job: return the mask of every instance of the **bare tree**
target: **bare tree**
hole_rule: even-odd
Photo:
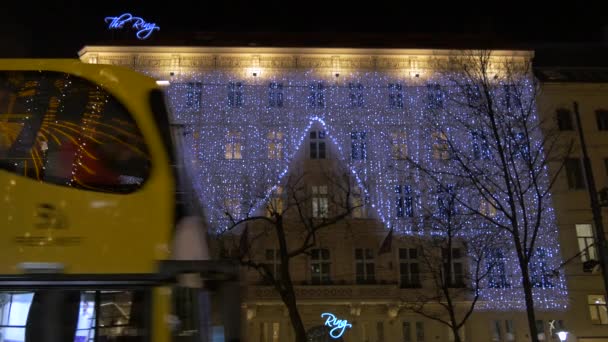
[[[455,180],[468,185],[469,191],[456,195],[453,200],[475,217],[508,236],[510,248],[518,265],[517,273],[521,282],[532,342],[538,340],[535,314],[534,291],[542,291],[563,284],[563,276],[558,276],[558,282],[554,281],[547,265],[547,255],[559,255],[557,243],[546,239],[556,239],[556,231],[550,192],[569,149],[558,144],[557,135],[549,133],[547,122],[538,119],[536,100],[539,88],[536,80],[531,73],[529,60],[494,55],[491,51],[472,51],[458,54],[443,65],[437,65],[442,77],[437,84],[430,84],[427,89],[426,127],[435,133],[433,145],[446,153],[434,161],[411,160],[412,164],[424,174],[425,180],[443,188]],[[560,163],[552,174],[549,165],[554,162]],[[540,246],[539,238],[542,234],[547,236]]]
[[[307,338],[306,331],[299,312],[290,266],[293,259],[305,255],[310,255],[311,249],[318,245],[318,236],[320,232],[342,222],[347,223],[346,220],[357,207],[353,199],[353,190],[349,172],[337,166],[325,171],[309,173],[291,173],[283,184],[272,191],[270,195],[259,194],[263,197],[267,197],[267,205],[263,210],[253,213],[237,220],[229,208],[224,212],[230,223],[227,232],[240,231],[240,237],[232,240],[237,251],[233,256],[243,265],[258,272],[265,283],[274,287],[287,309],[297,342],[305,342]],[[274,239],[278,246],[277,250],[279,265],[278,270],[256,257],[256,249],[265,247],[268,239]],[[308,188],[308,184],[326,184],[326,188]],[[317,182],[311,183],[311,178]]]
[[[504,239],[490,226],[476,218],[474,214],[456,202],[456,193],[464,190],[461,186],[452,186],[448,188],[438,188],[427,202],[436,202],[435,206],[423,209],[423,218],[429,235],[416,240],[417,248],[413,251],[419,261],[420,282],[414,285],[423,286],[412,293],[412,297],[403,300],[405,308],[418,314],[448,326],[457,342],[462,341],[460,331],[473,312],[480,298],[480,290],[485,287],[499,287],[507,285],[503,259]]]

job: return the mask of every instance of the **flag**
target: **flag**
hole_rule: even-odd
[[[247,253],[249,248],[248,243],[248,226],[246,225],[242,233],[241,233],[239,245],[240,256],[243,257]]]
[[[378,254],[379,255],[386,253],[390,253],[391,251],[392,240],[393,232],[393,228],[391,228],[388,233],[381,245],[379,249]]]

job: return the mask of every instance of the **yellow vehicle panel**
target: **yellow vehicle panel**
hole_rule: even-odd
[[[87,190],[49,183],[0,169],[0,229],[2,236],[0,240],[0,275],[18,274],[53,265],[65,274],[108,274],[155,273],[156,261],[168,258],[174,211],[174,184],[167,150],[150,109],[150,92],[158,88],[153,79],[125,68],[115,66],[84,64],[77,60],[0,60],[0,72],[15,71],[51,71],[65,73],[85,79],[102,88],[126,108],[137,125],[147,148],[150,160],[150,174],[141,187],[134,192],[118,194]],[[13,144],[22,127],[9,121],[25,114],[0,112],[0,148]]]

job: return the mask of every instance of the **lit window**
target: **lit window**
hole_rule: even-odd
[[[480,201],[480,205],[479,210],[480,214],[481,214],[486,217],[495,217],[497,213],[497,210],[496,205],[493,199],[486,199],[482,198]]]
[[[225,159],[233,160],[234,159],[242,159],[242,143],[241,132],[231,131],[233,132],[228,132],[226,137],[227,141],[225,147]]]
[[[283,158],[284,140],[284,134],[279,131],[272,131],[267,134],[268,144],[268,159],[279,160]]]
[[[352,218],[362,218],[366,217],[365,204],[368,201],[360,188],[355,186],[350,189],[352,189],[351,202],[352,208]]]
[[[608,324],[608,314],[604,295],[588,295],[588,305],[590,314],[590,318],[593,324],[599,324],[604,325]]]
[[[596,249],[594,245],[594,237],[591,224],[575,224],[576,232],[580,254],[582,263],[591,260],[598,260],[596,253]]]
[[[282,187],[278,187],[272,192],[266,211],[267,217],[271,217],[275,214],[282,214],[283,212],[283,189]]]
[[[375,283],[375,270],[374,253],[373,249],[364,248],[356,248],[355,251],[356,275],[356,284],[371,284]]]
[[[407,142],[407,136],[406,132],[402,131],[393,131],[390,136],[391,142],[391,154],[393,159],[399,160],[403,160],[408,157]]]
[[[312,186],[312,214],[313,218],[328,218],[328,196],[327,198],[328,193],[327,186],[324,185],[320,186]]]
[[[432,132],[433,146],[433,158],[440,160],[446,160],[450,159],[450,150],[448,140],[446,135],[442,132]]]

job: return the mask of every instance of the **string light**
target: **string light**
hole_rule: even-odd
[[[193,181],[192,185],[204,208],[209,225],[220,232],[229,227],[226,210],[237,219],[262,213],[269,197],[287,174],[298,151],[302,150],[309,131],[318,128],[324,130],[337,153],[334,157],[347,165],[372,208],[370,215],[402,235],[423,236],[429,232],[420,214],[423,209],[437,204],[439,193],[433,190],[438,188],[404,158],[404,154],[414,162],[446,173],[457,169],[448,157],[452,149],[477,165],[497,166],[491,158],[477,158],[483,145],[478,138],[472,138],[470,127],[484,127],[479,117],[472,116],[467,106],[454,104],[450,99],[460,95],[448,86],[454,75],[437,75],[426,84],[375,71],[365,72],[340,73],[339,81],[331,77],[324,78],[314,71],[286,71],[247,82],[238,79],[229,71],[214,70],[206,72],[180,73],[166,89],[174,123],[190,127],[191,133],[184,136],[183,149],[187,171]],[[516,252],[512,249],[504,253],[505,273],[511,280],[506,288],[481,287],[479,309],[498,310],[524,309],[523,291],[519,285],[521,279]],[[535,256],[532,269],[558,269],[560,259],[557,227],[551,197],[547,196],[542,207],[542,222],[537,243],[544,256]],[[565,309],[567,305],[567,290],[564,276],[561,272],[542,287],[534,288],[535,309]],[[397,209],[396,188],[403,187],[411,190],[412,217]],[[532,128],[530,149],[542,152],[542,136],[535,114],[528,119]],[[474,191],[458,199],[470,207],[480,208],[480,195]],[[540,174],[542,188],[548,186],[547,165],[538,165],[533,169]],[[269,135],[272,131],[273,144],[280,140],[281,152],[269,158]],[[478,234],[479,220],[470,219],[462,234]],[[524,97],[532,101],[533,85],[529,80],[523,80]],[[525,196],[531,209],[538,202],[532,194]],[[353,152],[353,148],[364,148],[364,157]],[[494,221],[508,223],[498,212]],[[519,208],[520,217],[535,214],[530,211],[524,212]],[[501,87],[497,87],[496,97],[504,98]],[[452,146],[447,150],[445,145],[448,141]],[[506,200],[496,194],[498,201]],[[470,130],[463,130],[463,122]],[[272,90],[272,102],[268,97]]]

